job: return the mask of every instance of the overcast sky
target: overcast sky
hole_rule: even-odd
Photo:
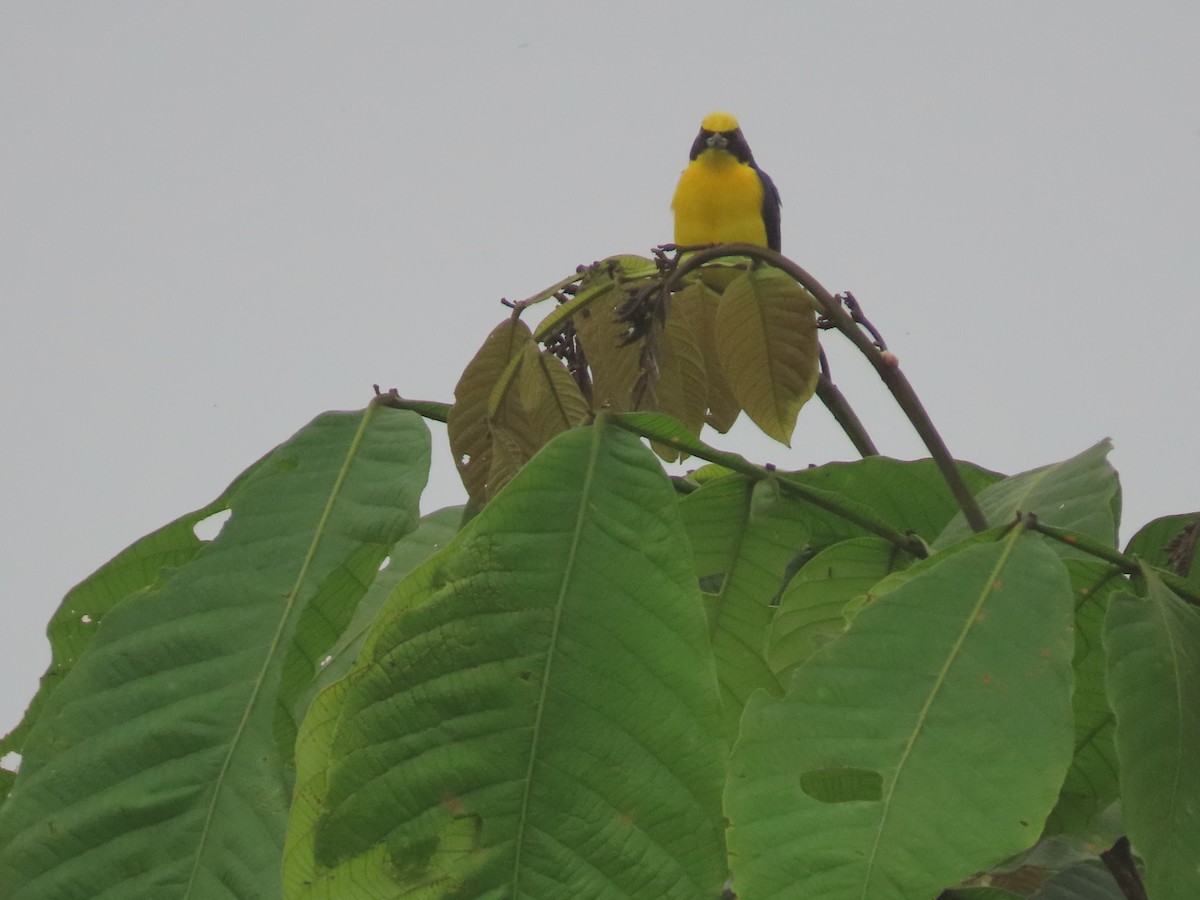
[[[1111,435],[1125,493],[1125,537],[1154,516],[1200,509],[1197,336],[1200,316],[1200,3],[1178,2],[832,3],[497,3],[491,4],[55,3],[11,1],[0,6],[0,381],[5,419],[0,456],[0,678],[0,733],[16,723],[50,658],[43,629],[66,591],[136,538],[216,496],[237,473],[323,410],[361,408],[376,382],[409,396],[448,400],[460,369],[504,312],[498,299],[526,297],[590,261],[671,240],[670,197],[702,115],[716,108],[733,112],[783,197],[783,250],[833,291],[852,290],[887,339],[955,455],[1008,473],[1058,460]],[[911,458],[925,453],[870,369],[827,335],[835,377],[886,454]],[[826,413],[814,402],[788,451],[742,426],[716,444],[790,468],[854,455]],[[440,426],[434,426],[436,463],[425,509],[462,501]]]

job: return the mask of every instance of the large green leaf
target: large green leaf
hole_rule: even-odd
[[[1115,721],[1105,690],[1105,658],[1102,635],[1108,604],[1112,594],[1128,584],[1112,566],[1092,560],[1067,560],[1067,566],[1076,596],[1073,715],[1075,734],[1074,757],[1062,787],[1059,800],[1047,823],[1047,833],[1067,832],[1096,834],[1110,844],[1119,834],[1100,836],[1101,815],[1118,797],[1117,761],[1113,735]]]
[[[248,469],[218,497],[204,507],[189,513],[136,541],[82,582],[70,590],[51,619],[47,629],[52,651],[52,663],[42,678],[39,690],[18,727],[0,742],[0,755],[20,751],[29,729],[40,717],[43,706],[89,644],[103,618],[118,602],[157,583],[163,570],[182,566],[208,544],[196,535],[196,525],[228,509],[230,496],[261,467],[261,460]]]
[[[769,480],[755,483],[740,475],[709,481],[682,501],[681,510],[693,551],[699,577],[721,575],[719,582],[709,588],[710,625],[728,725],[735,734],[743,705],[753,691],[760,688],[779,693],[778,679],[765,659],[774,612],[772,606],[787,583],[792,563],[830,544],[868,535],[862,528],[828,510],[788,495]],[[931,461],[905,462],[874,457],[854,463],[838,463],[793,473],[779,473],[780,478],[795,482],[850,511],[859,512],[901,532],[911,531],[931,537],[952,518],[958,508]],[[963,475],[976,487],[993,482],[999,476],[962,464]],[[623,416],[623,421],[642,422],[635,416]]]
[[[855,512],[861,512],[900,533],[911,532],[930,541],[958,514],[958,508],[932,460],[905,461],[873,457],[849,463],[833,463],[796,472],[777,472],[777,477],[791,481]],[[736,506],[743,489],[735,483],[746,479],[740,475],[728,475],[723,479],[710,479],[684,502],[685,520],[695,553],[699,574],[704,575],[727,569],[735,540],[739,540],[739,517],[730,513],[730,504]],[[783,499],[794,507],[789,514],[801,524],[808,537],[805,549],[815,551],[844,540],[867,535],[866,530],[831,511],[784,494]],[[1003,476],[962,462],[957,467],[970,488],[977,491],[1000,480]],[[657,424],[646,417],[630,415],[620,417],[632,424]]]
[[[227,495],[232,515],[217,538],[145,590],[127,597],[108,612],[88,647],[48,701],[28,737],[18,781],[0,814],[0,881],[6,898],[120,898],[277,898],[280,892],[279,863],[290,796],[294,725],[288,713],[319,670],[323,654],[345,624],[395,541],[416,524],[417,501],[428,471],[429,433],[416,415],[373,405],[364,413],[326,413],[268,456]]]
[[[1200,612],[1178,599],[1156,576],[1146,573],[1147,596],[1142,600],[1129,592],[1118,593],[1110,601],[1104,639],[1108,662],[1108,693],[1116,718],[1115,742],[1119,761],[1123,817],[1134,848],[1146,863],[1146,887],[1151,898],[1200,898],[1200,868],[1197,864],[1200,837]]]
[[[726,752],[704,614],[671,483],[637,438],[602,419],[598,425],[565,432],[545,447],[446,548],[412,573],[390,597],[364,651],[365,664],[319,699],[301,733],[304,769],[288,856],[288,897],[570,897],[716,898],[725,875],[720,796]]]
[[[1034,536],[1012,534],[1002,542],[969,546],[931,565],[861,610],[843,636],[820,649],[796,670],[784,699],[758,693],[748,703],[732,758],[726,801],[734,885],[742,900],[803,897],[897,900],[933,896],[942,887],[987,868],[1033,843],[1054,800],[1071,755],[1071,589],[1060,559]]]
[[[321,671],[297,708],[301,718],[317,693],[345,676],[357,662],[368,634],[384,603],[398,584],[413,570],[435,552],[448,545],[461,526],[465,508],[455,506],[441,509],[422,517],[415,530],[403,537],[393,548],[386,563],[380,570],[355,610],[353,619],[321,661]]]
[[[930,543],[952,520],[961,514],[949,488],[932,460],[903,461],[884,457],[870,457],[858,461],[833,463],[801,470],[784,476],[805,486],[840,495],[868,506],[875,515],[900,532],[911,531]],[[977,493],[1002,480],[1002,475],[969,463],[959,462],[956,468],[971,492]],[[857,530],[847,531],[842,523],[834,521],[826,514],[814,511],[826,528],[813,527],[819,548],[863,532]],[[969,529],[962,537],[970,535]]]
[[[789,565],[809,540],[802,507],[780,496],[772,484],[739,478],[726,478],[711,482],[683,499],[680,505],[683,519],[695,551],[698,576],[720,573],[721,579],[706,595],[713,654],[716,659],[727,729],[735,737],[746,699],[758,688],[780,694],[780,684],[765,659],[767,637],[774,610],[772,604],[782,588]]]
[[[1119,516],[1120,492],[1116,472],[1106,460],[1112,444],[1106,439],[1072,458],[1015,475],[997,482],[979,493],[977,499],[989,523],[994,526],[1003,525],[1013,520],[1017,513],[1034,513],[1046,524],[1072,530],[1115,548]],[[936,547],[945,547],[963,540],[973,532],[959,513],[935,542]],[[1080,552],[1059,545],[1057,552],[1067,556],[1083,556]]]

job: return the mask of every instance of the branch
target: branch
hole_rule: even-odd
[[[885,522],[842,505],[824,492],[779,477],[773,466],[757,466],[739,455],[717,450],[701,441],[668,416],[656,413],[601,413],[619,428],[690,455],[724,467],[756,481],[770,480],[781,492],[832,514],[888,541],[905,552],[917,558],[926,558],[929,552],[920,537],[900,533]],[[657,423],[663,424],[662,428],[653,427]]]
[[[1128,838],[1122,835],[1109,850],[1101,852],[1100,856],[1127,900],[1148,900],[1148,896],[1132,855]]]
[[[397,389],[393,388],[384,393],[377,384],[373,385],[375,396],[372,401],[378,405],[399,409],[414,411],[427,419],[445,423],[452,405],[436,401],[409,400],[400,396]]]
[[[1139,558],[1125,554],[1093,538],[1070,530],[1044,524],[1032,513],[1018,513],[1017,520],[1024,527],[1110,563],[1125,574],[1134,575],[1141,573],[1143,566],[1152,569],[1164,584],[1183,600],[1193,605],[1200,606],[1200,597],[1186,580],[1171,572],[1148,564]]]
[[[840,390],[832,380],[825,352],[821,348],[820,355],[820,373],[816,388],[816,394],[863,457],[878,456],[879,452],[869,434]]]
[[[787,273],[810,292],[820,305],[823,315],[854,344],[873,366],[925,444],[970,526],[976,533],[987,529],[988,522],[958,471],[953,458],[913,389],[892,355],[886,355],[857,325],[854,319],[834,296],[805,270],[784,256],[765,247],[747,243],[734,243],[692,251],[680,259],[668,283],[677,281],[706,262],[722,257],[741,256],[763,261]]]

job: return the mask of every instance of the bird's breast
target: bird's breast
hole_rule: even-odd
[[[675,243],[684,245],[746,241],[766,246],[767,240],[762,211],[763,187],[756,170],[731,158],[710,160],[702,156],[692,162],[682,174],[672,204],[675,215]]]

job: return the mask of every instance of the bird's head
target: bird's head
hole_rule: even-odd
[[[731,114],[719,111],[708,114],[702,121],[700,131],[692,146],[689,159],[694,160],[704,153],[712,151],[729,153],[740,162],[753,165],[753,158],[736,118]]]

